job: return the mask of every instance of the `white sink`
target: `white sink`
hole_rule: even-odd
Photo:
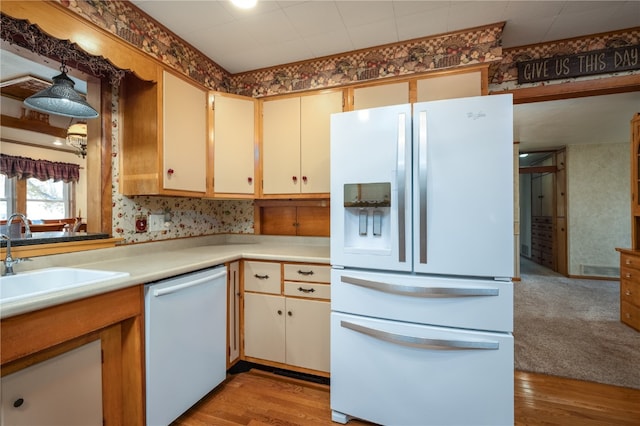
[[[9,276],[4,276],[0,278],[0,303],[6,303],[30,297],[43,295],[49,293],[97,283],[118,278],[126,277],[130,273],[74,268],[58,267],[54,267],[19,273]]]

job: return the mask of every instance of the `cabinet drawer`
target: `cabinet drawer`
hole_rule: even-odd
[[[293,264],[292,264],[284,264],[284,279],[288,281],[294,281],[317,282],[329,283],[331,275],[330,276],[331,267],[328,265]]]
[[[630,273],[635,275],[635,281],[640,283],[640,257],[630,255],[622,253],[621,256],[621,277],[625,276],[625,273]]]
[[[624,278],[622,278],[620,284],[620,296],[621,302],[624,301],[640,307],[640,284]]]
[[[626,324],[639,331],[640,331],[640,307],[635,306],[625,302],[622,302],[620,306],[620,316],[621,322]]]
[[[286,296],[293,296],[317,299],[330,299],[330,285],[328,284],[311,283],[303,282],[291,282],[285,281],[284,286],[284,291]]]
[[[281,263],[252,261],[244,261],[244,290],[266,293],[277,294],[281,294]]]

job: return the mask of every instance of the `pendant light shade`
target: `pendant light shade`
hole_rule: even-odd
[[[81,95],[74,90],[75,83],[66,75],[64,63],[61,68],[61,73],[53,78],[53,85],[25,99],[24,102],[29,108],[43,112],[74,118],[81,118],[85,119],[98,117],[98,112],[92,107],[86,101]]]

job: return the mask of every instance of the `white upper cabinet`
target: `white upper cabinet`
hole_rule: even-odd
[[[437,76],[437,77],[421,79],[417,81],[417,102],[477,96],[482,96],[482,71],[476,71],[474,72],[458,73],[454,74]]]
[[[330,114],[342,111],[342,91],[334,91],[318,94],[263,101],[263,145],[262,149],[263,183],[262,192],[264,196],[329,193],[330,168],[329,163],[330,131]]]
[[[398,82],[400,83],[383,84],[371,86],[355,88],[353,100],[354,110],[358,110],[409,103],[409,82]]]
[[[213,195],[243,194],[253,196],[255,192],[255,114],[257,101],[252,98],[219,93],[212,93],[214,114],[213,125],[213,144],[214,148],[213,161]]]
[[[163,158],[164,172],[163,188],[168,190],[206,192],[207,105],[207,92],[165,71],[163,77]]]

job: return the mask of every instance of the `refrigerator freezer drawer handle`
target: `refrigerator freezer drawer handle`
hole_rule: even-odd
[[[418,287],[390,284],[382,282],[367,280],[346,276],[341,276],[341,281],[345,283],[359,286],[387,293],[417,297],[460,297],[483,296],[499,296],[499,289],[490,287],[482,288],[466,288],[462,287],[458,288],[452,287]]]
[[[214,280],[225,275],[226,274],[226,270],[216,273],[216,274],[173,286],[154,290],[153,295],[156,297],[158,297],[177,292],[178,291],[195,286]]]
[[[499,342],[486,340],[455,340],[435,339],[420,337],[402,335],[379,330],[367,327],[342,320],[340,326],[380,340],[394,344],[417,348],[435,350],[499,350]]]

